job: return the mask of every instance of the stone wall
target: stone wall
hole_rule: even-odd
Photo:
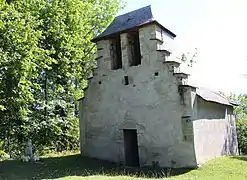
[[[159,42],[158,40],[157,48],[158,50],[163,49],[165,49],[170,52],[173,52],[174,46],[174,38],[166,32],[161,28],[157,26],[155,26],[156,36],[156,38],[160,40]]]
[[[156,160],[160,166],[187,167],[192,167],[196,166],[193,141],[184,139],[182,127],[182,119],[184,106],[181,102],[181,98],[178,92],[178,88],[180,81],[174,76],[174,72],[170,70],[171,66],[164,64],[166,56],[163,52],[157,51],[158,46],[160,42],[156,24],[139,29],[140,48],[142,57],[141,65],[129,67],[128,62],[128,43],[127,34],[121,34],[122,62],[123,68],[115,70],[111,70],[111,60],[109,47],[110,45],[110,40],[102,40],[97,43],[98,49],[98,67],[94,73],[94,77],[90,80],[88,89],[85,93],[85,98],[80,106],[81,146],[82,153],[89,156],[118,162],[124,162],[124,152],[123,129],[137,129],[138,139],[139,156],[141,165],[152,165]],[[129,81],[129,85],[124,85],[124,76],[128,76]]]
[[[191,86],[184,85],[180,85],[179,88],[180,98],[180,102],[183,106],[182,111],[182,127],[183,137],[185,141],[193,142],[194,141],[193,122],[197,117],[197,111],[196,92],[196,88],[195,88]]]
[[[198,107],[197,116],[198,120],[193,121],[194,129],[194,135],[195,147],[197,163],[202,164],[208,160],[223,155],[234,155],[238,153],[237,146],[237,138],[235,126],[235,122],[233,113],[233,109],[231,106],[227,106],[220,104],[206,101],[199,97],[197,97],[197,101]]]

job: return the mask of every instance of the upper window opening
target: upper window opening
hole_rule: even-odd
[[[136,31],[132,31],[128,33],[129,45],[130,50],[129,53],[130,51],[129,58],[129,62],[130,66],[136,66],[141,64],[141,58],[140,47],[139,34],[138,30],[134,30]]]
[[[121,46],[120,35],[118,35],[114,37],[111,40],[111,51],[110,49],[111,59],[112,69],[114,70],[122,68],[122,63],[121,50]]]

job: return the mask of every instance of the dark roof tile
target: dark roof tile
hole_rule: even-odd
[[[154,20],[150,4],[149,6],[144,7],[130,12],[116,17],[115,18],[111,24],[107,27],[105,31],[96,37],[92,40],[94,42],[98,40],[113,34],[137,27],[139,27],[147,24],[154,23],[158,24],[163,29],[175,38],[176,35],[164,27],[155,20]]]

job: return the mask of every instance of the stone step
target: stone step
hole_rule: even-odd
[[[177,73],[173,73],[174,77],[176,77],[177,81],[179,85],[187,85],[188,83],[188,78],[189,74],[181,72]]]
[[[155,37],[156,38],[150,38],[150,40],[155,41],[157,42],[156,47],[157,45],[156,50],[159,51],[164,51],[165,53],[168,52],[169,53],[168,57],[171,53],[171,50],[169,45],[163,40],[159,38]]]
[[[166,61],[162,62],[166,65],[167,65],[169,72],[174,73],[179,73],[180,71],[180,64],[182,63],[175,61]]]
[[[165,50],[156,50],[158,53],[158,57],[159,61],[164,62],[165,62],[170,55],[171,53]]]

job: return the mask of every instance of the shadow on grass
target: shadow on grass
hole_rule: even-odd
[[[240,160],[245,161],[247,161],[247,156],[232,156],[231,158]]]
[[[166,177],[167,175],[171,176],[183,174],[188,172],[193,169],[174,169],[170,170],[166,168],[159,168],[161,169],[153,168],[129,168],[127,169],[116,164],[109,162],[81,156],[82,155],[69,155],[71,156],[58,157],[54,157],[41,159],[41,161],[37,163],[24,163],[19,161],[13,160],[6,161],[0,162],[0,179],[2,180],[6,179],[10,180],[33,179],[53,179],[60,178],[68,176],[80,176],[103,175],[109,175],[114,176],[123,175],[139,177],[154,178]]]

